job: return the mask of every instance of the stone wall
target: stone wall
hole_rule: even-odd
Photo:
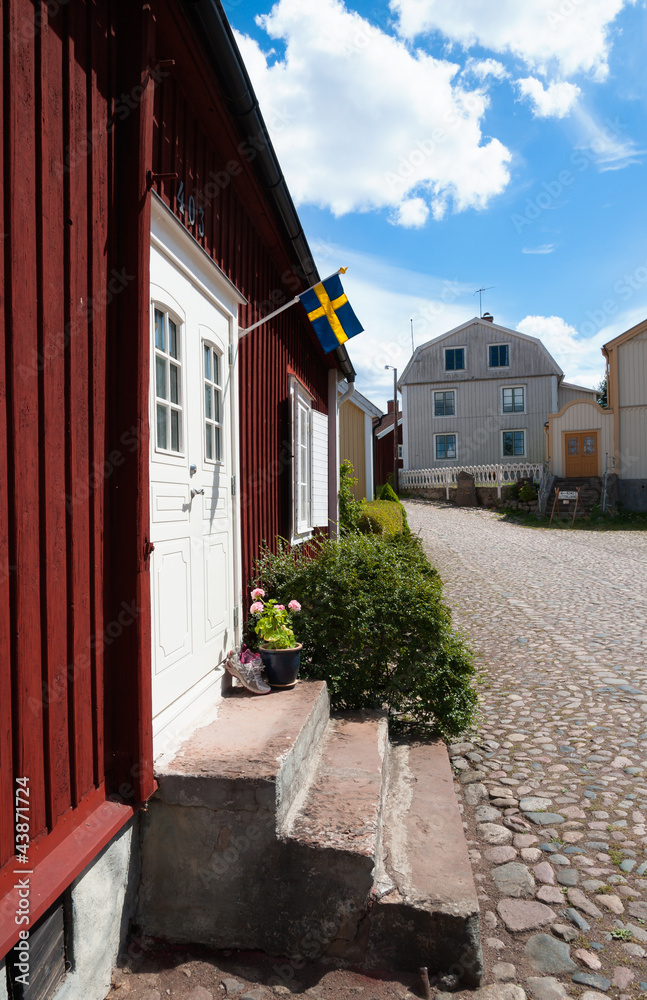
[[[643,479],[635,479],[633,480],[623,479],[618,480],[618,499],[625,511],[647,512],[647,480]]]
[[[499,500],[497,487],[476,487],[475,489],[477,505],[489,508],[496,508],[500,509],[510,505],[507,501],[511,486],[503,486]],[[447,500],[445,487],[436,487],[423,489],[408,489],[402,493],[407,497],[423,499],[445,501],[456,505],[458,497],[458,491],[456,487],[449,487],[449,500]]]

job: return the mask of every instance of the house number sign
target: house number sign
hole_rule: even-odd
[[[199,237],[204,237],[205,229],[204,221],[205,213],[203,208],[196,205],[193,193],[186,198],[184,182],[180,181],[177,187],[176,196],[176,212],[181,218],[187,228],[195,227],[197,219],[197,233]]]

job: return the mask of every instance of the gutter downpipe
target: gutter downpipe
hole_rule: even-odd
[[[231,28],[220,0],[183,0],[187,14],[210,61],[213,71],[223,90],[230,112],[239,124],[242,135],[255,140],[254,149],[257,154],[254,159],[257,171],[264,186],[272,200],[301,266],[303,277],[312,284],[318,283],[320,278],[261,112],[258,102]],[[345,347],[341,344],[334,352],[342,372],[349,384],[354,382],[356,374]]]

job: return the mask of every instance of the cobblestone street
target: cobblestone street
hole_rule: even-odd
[[[546,531],[502,522],[494,512],[418,502],[405,502],[411,530],[420,534],[432,563],[440,570],[455,626],[465,634],[477,656],[482,717],[475,735],[451,749],[482,909],[486,983],[518,984],[536,1000],[555,1000],[568,995],[593,1000],[602,996],[633,997],[647,990],[647,618],[647,533],[637,532]],[[489,991],[522,1000],[520,988],[510,986]]]

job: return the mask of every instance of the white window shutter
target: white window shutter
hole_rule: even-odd
[[[312,442],[311,509],[313,527],[328,526],[328,415],[313,410],[311,414]]]

